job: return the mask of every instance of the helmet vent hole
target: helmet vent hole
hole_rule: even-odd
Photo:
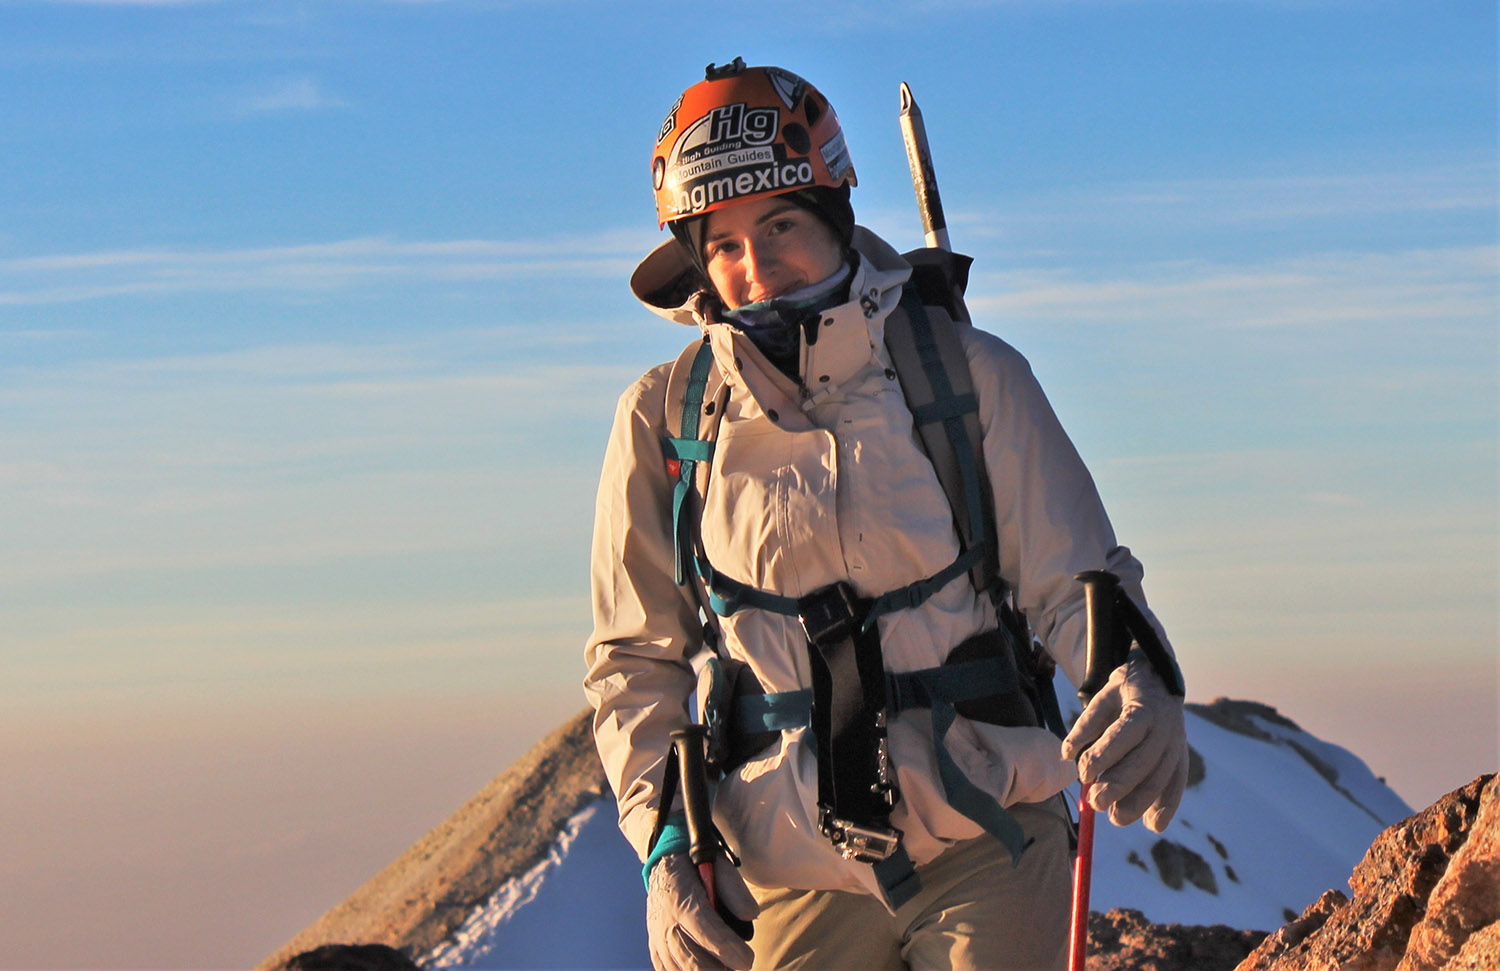
[[[824,106],[818,98],[809,95],[804,100],[804,109],[807,121],[809,125],[816,125],[824,110]]]
[[[800,124],[793,122],[786,125],[783,129],[782,134],[788,146],[798,155],[807,155],[811,148],[811,140],[808,131]]]

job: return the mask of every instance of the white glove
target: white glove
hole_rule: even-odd
[[[1088,705],[1062,744],[1063,757],[1078,760],[1079,776],[1084,783],[1094,783],[1089,800],[1094,809],[1106,812],[1114,825],[1125,826],[1144,816],[1147,827],[1158,834],[1166,828],[1177,808],[1186,785],[1189,764],[1182,698],[1172,695],[1144,656],[1135,652],[1126,665],[1117,668]]]
[[[671,853],[661,858],[650,870],[646,918],[651,959],[657,971],[744,971],[753,965],[753,951],[710,906],[698,869],[686,853]],[[717,898],[736,915],[749,921],[759,914],[759,906],[736,869],[721,855],[716,861],[714,870]]]

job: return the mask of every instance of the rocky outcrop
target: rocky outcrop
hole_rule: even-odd
[[[1146,920],[1138,910],[1116,909],[1105,914],[1091,913],[1089,924],[1089,950],[1085,971],[1230,971],[1266,937],[1265,932],[1239,930],[1225,926],[1158,925]]]
[[[561,822],[607,793],[607,784],[592,742],[590,711],[584,711],[547,737],[456,812],[338,906],[296,936],[259,966],[259,971],[274,971],[295,955],[329,943],[387,944],[416,959],[443,941],[506,880],[543,860],[557,837]]]
[[[1338,890],[1328,891],[1296,919],[1267,938],[1236,971],[1320,971],[1337,968],[1349,971],[1461,971],[1500,968],[1500,777],[1487,774],[1381,833],[1349,879],[1352,898]]]
[[[1220,697],[1208,704],[1188,703],[1185,707],[1199,716],[1225,729],[1263,741],[1273,742],[1276,738],[1251,719],[1256,718],[1295,731],[1302,731],[1296,723],[1282,715],[1272,706],[1258,702]]]
[[[1152,846],[1151,855],[1156,865],[1159,877],[1165,885],[1175,890],[1180,890],[1186,882],[1211,895],[1218,895],[1217,883],[1212,866],[1198,853],[1171,840],[1159,839]]]

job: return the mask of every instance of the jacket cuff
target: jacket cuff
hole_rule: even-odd
[[[649,891],[649,875],[652,868],[660,859],[670,854],[689,852],[690,842],[684,813],[675,813],[668,818],[655,845],[651,849],[642,870],[643,881]]]

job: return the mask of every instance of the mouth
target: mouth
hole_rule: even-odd
[[[749,303],[763,303],[775,300],[802,288],[802,284],[795,281],[781,283],[774,287],[760,288],[750,291],[747,295]]]

